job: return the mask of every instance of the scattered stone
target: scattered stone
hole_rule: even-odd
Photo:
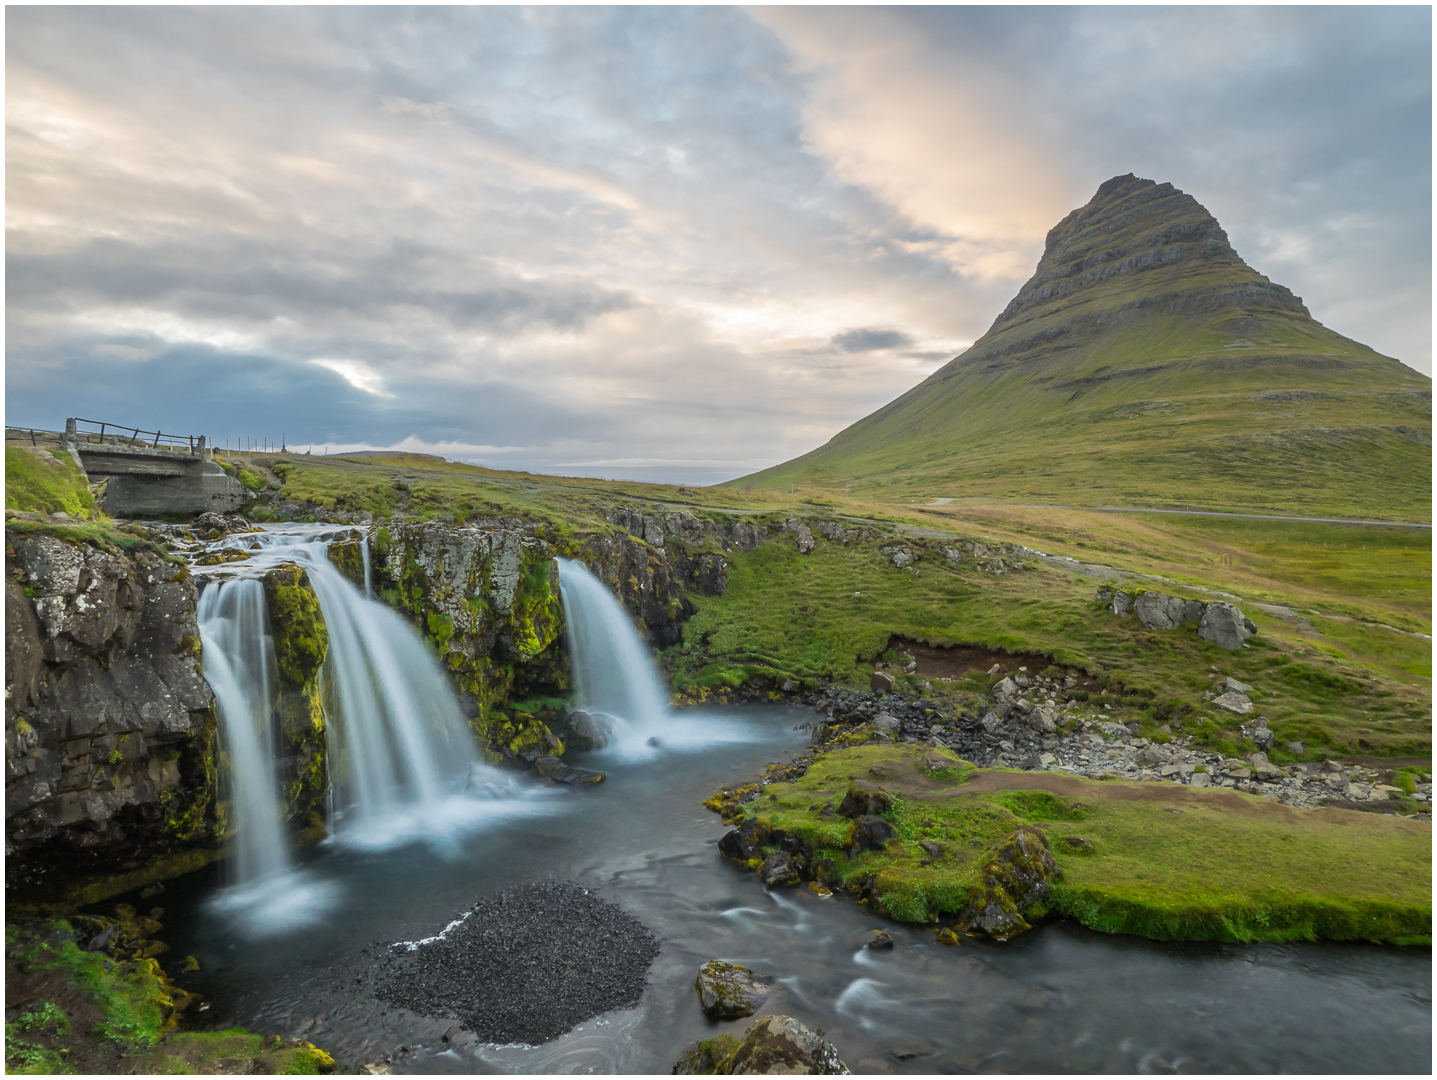
[[[894,946],[894,941],[890,933],[885,930],[879,929],[871,931],[872,936],[865,946],[866,948],[876,950],[892,949]]]
[[[805,555],[812,551],[815,545],[815,541],[811,531],[807,525],[799,524],[796,529],[798,550]]]
[[[711,1018],[732,1020],[751,1015],[759,1009],[771,993],[771,984],[762,981],[747,967],[720,960],[706,962],[699,970],[694,986],[704,1013]]]
[[[919,841],[919,846],[928,854],[930,858],[935,860],[944,854],[946,850],[946,845],[935,841],[926,841]]]
[[[733,1075],[809,1074],[814,1075],[849,1075],[848,1067],[839,1059],[837,1047],[795,1019],[781,1015],[763,1017],[750,1027],[729,1059],[728,1070]]]
[[[870,678],[870,688],[877,691],[890,692],[894,690],[895,684],[895,680],[893,676],[885,672],[878,671],[874,671]]]
[[[1119,617],[1125,616],[1131,607],[1134,598],[1127,593],[1119,592],[1112,594],[1109,610],[1115,615]]]
[[[1225,687],[1229,690],[1235,691],[1241,694],[1247,694],[1251,692],[1254,687],[1231,677],[1227,677],[1224,682]]]
[[[441,1038],[442,1042],[449,1042],[462,1033],[463,1028],[459,1025],[455,1024],[446,1029]]]
[[[935,939],[937,943],[947,945],[956,945],[960,944],[961,938],[957,931],[952,927],[945,927],[938,928],[935,934]]]
[[[1194,773],[1189,782],[1192,787],[1204,788],[1211,786],[1212,781],[1210,775],[1205,773]]]

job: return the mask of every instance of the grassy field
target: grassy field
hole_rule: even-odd
[[[770,540],[751,553],[729,551],[728,587],[723,597],[692,597],[698,611],[685,625],[683,642],[660,657],[676,689],[694,696],[760,680],[866,684],[869,667],[895,636],[1039,656],[1085,670],[1102,682],[1121,718],[1152,728],[1170,722],[1213,742],[1231,741],[1236,719],[1207,708],[1201,696],[1221,674],[1255,685],[1259,708],[1282,740],[1302,740],[1309,756],[1340,753],[1428,757],[1431,733],[1431,574],[1429,530],[1260,520],[1104,513],[985,504],[920,506],[898,500],[641,484],[505,472],[418,456],[330,458],[302,456],[230,457],[230,465],[283,481],[278,498],[333,509],[462,521],[519,516],[558,538],[614,529],[604,515],[627,505],[647,514],[684,510],[719,519],[743,518],[770,529]],[[1155,632],[1113,617],[1093,599],[1095,588],[1115,582],[1027,559],[1024,569],[995,576],[968,559],[952,567],[942,551],[962,537],[1017,544],[1142,576],[1119,584],[1211,599],[1201,588],[1230,594],[1262,630],[1249,649],[1230,654],[1183,631]],[[805,557],[780,524],[790,518],[836,521],[871,533],[846,545],[821,538]],[[99,520],[68,525],[16,521],[10,528],[57,530],[100,545],[131,546],[142,541]],[[905,543],[920,559],[902,571],[880,549]]]
[[[991,850],[1020,825],[1036,825],[1046,834],[1061,875],[1050,897],[1049,910],[1102,932],[1136,934],[1160,940],[1278,941],[1327,939],[1419,944],[1431,942],[1431,824],[1340,810],[1296,811],[1257,796],[1163,784],[1092,780],[1061,774],[978,769],[946,752],[887,746],[862,746],[823,754],[798,781],[768,785],[761,800],[743,808],[762,824],[804,841],[820,879],[839,889],[869,884],[878,906],[903,921],[924,922],[960,913],[978,888],[978,868]],[[856,778],[876,783],[896,798],[886,817],[899,834],[884,850],[847,855],[852,824],[831,812]],[[934,772],[923,763],[937,754],[949,764]],[[935,858],[918,841],[938,842],[945,850]]]

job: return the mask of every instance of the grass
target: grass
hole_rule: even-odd
[[[1135,934],[1159,940],[1283,941],[1325,939],[1430,944],[1431,896],[1431,823],[1338,810],[1300,811],[1238,792],[1197,790],[1174,784],[1088,780],[1063,774],[978,770],[954,760],[957,773],[946,778],[929,773],[921,762],[936,751],[884,746],[863,746],[822,754],[800,780],[767,786],[764,798],[746,808],[771,828],[800,838],[810,850],[821,879],[836,887],[866,888],[878,906],[903,921],[922,922],[959,914],[978,887],[977,871],[989,851],[1021,824],[1038,824],[1048,837],[1061,873],[1049,909],[1101,932]],[[825,807],[837,806],[852,779],[874,780],[898,798],[888,816],[899,836],[885,851],[846,856],[848,821],[821,816]],[[936,859],[918,845],[922,839],[942,843],[946,849]]]
[[[1236,738],[1237,717],[1213,709],[1201,695],[1227,675],[1254,685],[1253,699],[1280,741],[1305,741],[1308,756],[1344,750],[1380,753],[1430,753],[1430,691],[1426,682],[1372,660],[1373,646],[1319,653],[1304,639],[1285,636],[1286,622],[1258,609],[1249,612],[1262,631],[1245,650],[1229,653],[1186,630],[1149,632],[1131,615],[1120,621],[1093,599],[1093,582],[1029,561],[1030,568],[996,576],[975,568],[970,559],[953,569],[941,553],[948,540],[906,542],[923,555],[912,569],[898,570],[878,549],[890,541],[821,542],[805,557],[791,541],[766,544],[749,554],[730,553],[729,587],[721,597],[693,597],[698,612],[684,625],[684,642],[661,655],[677,690],[738,684],[758,674],[775,680],[866,682],[869,666],[897,635],[941,646],[969,645],[1033,656],[1088,672],[1110,691],[1115,719],[1139,722],[1146,731],[1171,722],[1211,741]],[[1383,640],[1409,668],[1419,663],[1420,640],[1387,633]],[[957,699],[986,685],[935,687],[934,697]],[[1353,624],[1339,623],[1351,635]]]
[[[72,929],[63,919],[54,921],[6,924],[7,995],[23,980],[30,989],[41,988],[50,998],[6,1023],[6,1071],[13,1073],[116,1072],[143,1073],[249,1072],[313,1074],[334,1064],[328,1055],[307,1043],[262,1037],[237,1028],[219,1032],[179,1032],[171,1030],[174,990],[155,960],[112,961],[105,953],[81,950],[70,937]],[[55,1002],[68,1001],[69,1012]]]
[[[7,444],[5,464],[5,507],[11,509],[51,513],[62,512],[83,520],[100,516],[86,477],[67,455],[47,455],[43,458],[36,453]]]

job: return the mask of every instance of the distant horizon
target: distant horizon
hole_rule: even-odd
[[[1431,368],[1431,12],[1420,8],[415,8],[35,8],[7,10],[7,425],[62,427],[65,416],[96,415],[148,428],[204,427],[212,439],[252,437],[352,452],[415,452],[511,472],[714,486],[795,458],[907,391],[973,344],[1033,272],[1047,232],[1110,177],[1130,173],[1184,190],[1212,212],[1249,266],[1300,295],[1318,321],[1427,375]]]

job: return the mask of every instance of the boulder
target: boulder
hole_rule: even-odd
[[[703,1012],[711,1018],[732,1020],[751,1015],[764,1003],[771,991],[771,985],[761,981],[748,967],[719,960],[706,962],[700,969],[694,984]]]
[[[1256,626],[1234,605],[1221,601],[1213,601],[1206,604],[1198,629],[1198,636],[1230,651],[1240,649],[1247,640],[1256,634]]]
[[[1131,595],[1123,592],[1115,592],[1112,597],[1109,609],[1114,615],[1121,617],[1126,615],[1132,605],[1133,599]]]
[[[738,828],[727,833],[718,843],[719,852],[725,857],[743,862],[760,857],[762,846],[771,842],[771,833],[756,820],[751,819],[742,823]]]
[[[759,876],[765,886],[771,888],[796,885],[799,883],[799,875],[790,855],[786,852],[778,852],[767,857],[759,868]]]
[[[935,841],[924,840],[919,842],[919,845],[931,859],[936,859],[942,856],[946,850],[946,845]]]
[[[1229,711],[1240,714],[1246,714],[1252,712],[1254,707],[1251,701],[1242,693],[1235,691],[1229,691],[1212,700],[1214,705]]]
[[[969,932],[980,932],[997,940],[1006,940],[1031,928],[1026,916],[1034,913],[1047,899],[1051,883],[1060,875],[1043,831],[1033,826],[1022,826],[1007,838],[984,863],[980,871],[981,890],[964,914],[964,923]]]
[[[846,793],[837,810],[838,815],[849,818],[855,818],[866,815],[875,816],[886,812],[892,805],[892,796],[873,783],[863,780],[854,780],[850,784]]]
[[[728,1072],[734,1075],[791,1075],[796,1074],[819,1075],[849,1075],[849,1068],[839,1059],[837,1047],[795,1019],[781,1015],[763,1017],[750,1027],[729,1059]]]
[[[568,765],[559,758],[551,755],[545,755],[537,758],[534,763],[538,772],[552,781],[571,785],[578,784],[594,785],[603,782],[606,778],[606,773],[576,767]]]
[[[1003,719],[997,712],[990,710],[979,720],[979,724],[986,733],[991,734],[997,730],[1003,723]]]
[[[871,931],[872,936],[865,944],[866,949],[881,950],[892,949],[894,946],[894,942],[890,933],[885,930],[879,929]]]
[[[888,841],[897,838],[897,833],[893,826],[883,818],[870,815],[855,817],[851,845],[859,850],[883,850]]]
[[[800,524],[796,529],[798,550],[803,554],[808,554],[815,547],[815,541],[812,533],[808,526]]]
[[[874,727],[881,731],[891,733],[896,732],[900,727],[900,720],[890,715],[881,713],[875,717],[873,723]]]
[[[1244,694],[1248,694],[1254,687],[1231,677],[1227,677],[1223,685],[1229,690]]]
[[[602,715],[576,710],[569,714],[564,733],[564,741],[568,749],[580,751],[598,750],[608,745],[612,734],[609,719]]]
[[[1056,716],[1052,709],[1043,706],[1038,706],[1031,709],[1025,718],[1025,722],[1028,727],[1043,734],[1051,734],[1057,731]]]
[[[1018,691],[1018,687],[1014,680],[1010,677],[1005,677],[992,688],[992,692],[994,696],[1012,697],[1016,695]]]
[[[878,671],[874,671],[871,676],[870,681],[870,688],[875,691],[890,692],[894,690],[895,684],[895,680],[893,676],[885,672]]]
[[[1204,605],[1198,601],[1179,598],[1160,593],[1146,592],[1137,597],[1133,609],[1140,622],[1149,629],[1164,630],[1176,629],[1185,623],[1201,621]]]

